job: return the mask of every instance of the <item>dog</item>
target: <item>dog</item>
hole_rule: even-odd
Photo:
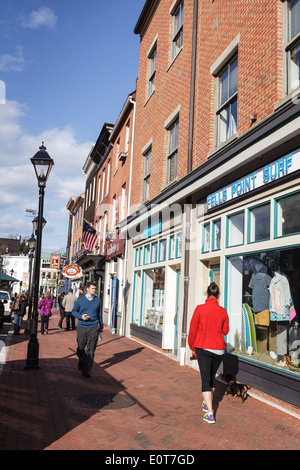
[[[226,375],[225,380],[227,383],[227,387],[225,393],[225,395],[231,394],[234,397],[240,397],[242,400],[242,404],[246,400],[248,396],[249,396],[247,392],[251,387],[245,384],[237,382],[235,378]]]

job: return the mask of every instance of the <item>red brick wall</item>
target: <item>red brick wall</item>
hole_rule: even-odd
[[[196,69],[195,110],[193,153],[193,169],[207,160],[208,156],[214,149],[214,140],[215,124],[214,120],[215,80],[210,71],[211,66],[239,33],[240,37],[238,51],[238,136],[242,135],[273,113],[275,103],[282,98],[282,65],[283,61],[282,40],[282,13],[283,5],[280,0],[214,0],[200,0],[198,4],[197,54]],[[166,173],[166,133],[164,122],[176,107],[180,104],[179,127],[179,143],[177,180],[186,175],[187,165],[190,89],[192,31],[193,19],[193,0],[184,0],[183,39],[183,48],[170,67],[172,17],[169,12],[173,0],[161,0],[143,36],[141,37],[136,101],[137,107],[134,156],[134,165],[132,203],[139,204],[142,200],[142,187],[143,161],[141,150],[149,140],[153,138],[151,170],[150,200],[165,187]],[[156,90],[147,102],[148,64],[147,53],[157,34]],[[257,114],[257,121],[253,124],[249,119],[250,114]]]
[[[188,122],[189,110],[190,78],[192,31],[192,11],[193,1],[185,1],[184,8],[183,48],[171,65],[171,47],[172,17],[169,12],[173,0],[160,1],[150,24],[141,40],[140,46],[139,69],[136,98],[137,102],[135,141],[134,152],[134,167],[132,199],[132,204],[139,204],[142,200],[142,187],[143,165],[142,148],[153,138],[152,151],[150,193],[150,199],[159,194],[166,184],[166,141],[167,133],[163,123],[180,104],[179,125],[179,150],[177,172],[177,179],[179,179],[186,173],[187,163]],[[147,101],[148,71],[148,59],[147,54],[154,40],[157,34],[156,87],[151,97]]]

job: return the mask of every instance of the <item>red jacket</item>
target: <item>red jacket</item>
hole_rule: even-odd
[[[217,299],[213,297],[209,297],[204,304],[197,306],[195,310],[191,321],[188,339],[188,343],[191,350],[195,348],[210,349],[222,350],[227,348],[223,337],[229,333],[229,318],[226,309],[220,306],[219,305]]]

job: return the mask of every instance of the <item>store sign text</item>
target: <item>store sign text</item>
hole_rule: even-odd
[[[287,155],[244,177],[223,188],[207,197],[207,210],[213,209],[222,204],[233,199],[241,196],[265,185],[281,178],[300,169],[300,149],[297,152]]]

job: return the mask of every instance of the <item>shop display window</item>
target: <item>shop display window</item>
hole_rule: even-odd
[[[300,233],[300,192],[298,192],[275,200],[275,237],[279,237],[293,234]]]
[[[157,268],[143,271],[143,288],[142,311],[142,320],[141,325],[161,332],[163,328],[163,314],[164,300],[165,278],[165,268]]]
[[[132,322],[136,324],[140,324],[141,301],[142,271],[139,270],[134,273],[134,290],[133,307],[134,305],[133,311]]]
[[[238,245],[242,245],[244,242],[244,211],[228,216],[227,221],[227,241],[226,243],[227,247],[237,246]]]
[[[226,306],[230,321],[230,329],[227,339],[227,348],[229,352],[251,358],[289,372],[300,373],[300,334],[299,323],[300,301],[300,247],[287,249],[275,250],[229,257],[227,259]]]
[[[270,239],[270,203],[266,203],[268,204],[263,204],[250,209],[248,213],[249,217],[248,222],[249,233],[248,234],[248,242],[255,242]]]

